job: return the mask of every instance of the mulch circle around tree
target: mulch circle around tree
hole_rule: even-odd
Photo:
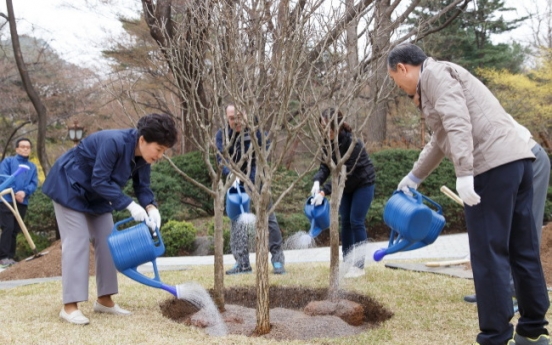
[[[350,325],[348,317],[331,311],[337,303],[328,308],[327,289],[321,288],[290,287],[270,286],[269,291],[271,331],[261,337],[279,340],[307,340],[317,338],[333,338],[354,335],[375,327],[392,317],[393,313],[385,308],[371,297],[351,292],[342,291],[338,297],[341,304],[349,304],[361,307],[361,317],[360,322]],[[256,287],[234,287],[225,289],[225,311],[220,313],[227,328],[228,334],[255,336],[256,318]],[[196,316],[199,310],[197,307],[185,300],[171,298],[160,304],[161,311],[164,316],[178,322],[203,328],[209,325],[208,321]],[[324,304],[319,310],[323,313],[312,315],[312,309],[308,306]]]

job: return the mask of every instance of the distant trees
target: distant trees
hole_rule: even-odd
[[[423,38],[419,43],[429,55],[439,59],[456,62],[475,74],[477,68],[492,67],[516,73],[520,71],[526,55],[527,51],[519,42],[494,44],[491,39],[493,35],[508,32],[518,27],[528,17],[522,17],[507,21],[502,14],[515,9],[506,7],[503,0],[472,0],[471,4],[467,6],[464,12],[455,17],[450,13],[443,15],[437,22],[450,21],[450,25],[438,32]],[[416,13],[416,18],[424,18],[450,3],[452,0],[425,0],[423,9]],[[413,28],[418,24],[412,23]]]
[[[535,138],[539,142],[550,151],[552,151],[552,144],[550,141],[550,131],[552,128],[552,61],[548,60],[543,62],[540,66],[533,69],[524,74],[517,74],[511,73],[505,70],[487,69],[483,69],[478,71],[480,75],[484,78],[507,112],[511,114],[516,120],[531,130]]]
[[[7,19],[0,27],[0,89],[3,98],[0,104],[0,148],[2,156],[11,154],[13,149],[13,140],[25,135],[34,141],[33,154],[39,158],[40,164],[46,174],[49,170],[51,158],[55,158],[65,150],[62,144],[67,139],[67,120],[79,119],[82,124],[87,117],[92,118],[98,114],[98,105],[101,97],[95,75],[90,71],[68,63],[60,58],[45,41],[27,36],[21,36],[17,34],[15,22],[11,23],[9,15],[0,13],[0,17]],[[71,147],[74,142],[69,142],[65,147]]]

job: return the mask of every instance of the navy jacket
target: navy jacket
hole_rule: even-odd
[[[364,144],[359,140],[354,144],[352,140],[352,134],[343,130],[338,137],[339,150],[341,157],[345,154],[351,145],[355,145],[353,151],[345,163],[346,166],[347,176],[345,184],[344,193],[350,193],[359,188],[364,186],[373,184],[375,181],[375,169],[364,147]],[[324,183],[331,173],[329,168],[325,163],[321,163],[319,170],[313,178],[313,181],[319,181],[320,184]],[[331,195],[332,189],[331,180],[320,189],[327,195]],[[334,162],[337,162],[333,140],[331,144],[332,150],[332,158]]]
[[[23,191],[26,195],[23,202],[24,205],[28,205],[29,197],[36,191],[38,184],[38,178],[37,169],[34,163],[33,163],[26,157],[19,155],[5,158],[0,164],[0,184],[4,181],[16,171],[20,164],[26,165],[31,169],[22,172],[14,179],[10,186],[5,187],[8,188],[12,188],[14,192]],[[7,201],[11,203],[13,202],[11,194],[7,194],[2,197]]]
[[[136,129],[126,129],[124,130],[105,130],[94,133],[82,140],[80,144],[63,154],[55,163],[48,175],[43,185],[43,192],[53,200],[65,207],[81,212],[92,214],[101,214],[124,209],[132,202],[132,198],[126,195],[121,190],[132,177],[134,190],[141,206],[145,207],[149,204],[155,204],[154,195],[150,188],[150,176],[151,166],[141,157],[135,157],[135,150],[138,139],[138,133]]]
[[[249,130],[245,129],[238,133],[234,137],[234,131],[227,125],[225,134],[221,129],[216,134],[216,144],[219,152],[223,152],[225,145],[227,135],[229,140],[231,140],[231,144],[229,148],[229,153],[234,162],[238,162],[242,156],[242,151],[246,156],[251,146],[251,136]],[[251,161],[251,170],[249,174],[250,179],[253,183],[255,182],[256,166],[256,158],[253,151]],[[230,172],[229,168],[223,165],[222,172],[223,176],[227,176]],[[262,138],[260,130],[256,134],[259,145],[262,143]],[[242,172],[246,173],[248,163],[246,160],[241,168]],[[219,164],[223,163],[221,155],[217,155],[217,159]],[[267,148],[270,144],[267,139]],[[242,148],[242,136],[243,138],[243,151]]]

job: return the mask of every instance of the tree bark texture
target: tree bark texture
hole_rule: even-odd
[[[379,143],[384,143],[387,133],[387,122],[388,106],[387,102],[379,100],[377,96],[379,91],[383,86],[386,80],[387,74],[386,52],[389,48],[391,33],[393,29],[390,15],[387,11],[390,5],[390,0],[382,0],[376,2],[375,28],[371,37],[372,43],[372,56],[380,56],[372,65],[374,78],[373,78],[370,89],[372,94],[372,98],[376,103],[375,110],[370,119],[370,126],[368,126],[368,141]]]
[[[8,13],[10,32],[15,59],[20,74],[24,89],[32,103],[34,108],[37,113],[38,121],[37,139],[36,140],[37,155],[45,175],[47,175],[51,167],[47,156],[45,144],[45,138],[47,126],[47,110],[41,100],[39,95],[33,86],[23,57],[21,51],[13,7],[12,0],[6,0],[6,4]]]
[[[221,312],[225,310],[224,285],[224,277],[223,254],[224,246],[223,229],[224,203],[225,193],[222,187],[222,182],[218,180],[218,183],[214,183],[213,189],[219,191],[213,199],[214,199],[214,262],[214,302],[219,310]],[[220,189],[216,187],[220,185]]]
[[[256,288],[257,294],[256,315],[257,321],[255,331],[256,335],[263,335],[270,332],[269,303],[268,250],[268,214],[267,210],[268,202],[268,198],[266,194],[262,195],[257,209],[256,232]]]

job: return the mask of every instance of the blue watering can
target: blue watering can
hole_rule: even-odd
[[[445,220],[443,215],[441,206],[415,190],[411,188],[410,189],[414,196],[410,196],[401,191],[395,191],[392,196],[387,202],[384,209],[384,221],[391,229],[390,238],[388,248],[380,249],[375,252],[373,256],[375,261],[380,261],[386,255],[401,251],[405,251],[417,249],[433,243],[441,232],[445,224]],[[437,209],[436,211],[424,204],[424,200],[429,203]]]
[[[312,196],[307,199],[304,208],[304,212],[311,224],[311,227],[309,231],[309,235],[313,238],[317,237],[322,231],[330,227],[330,209],[328,201],[326,198],[324,198],[322,204],[315,206],[311,204]]]
[[[121,230],[120,226],[133,220],[133,218],[128,218],[115,224],[112,232],[108,238],[108,243],[115,266],[121,273],[138,282],[148,286],[165,290],[177,297],[176,287],[167,285],[161,282],[156,263],[156,258],[160,256],[165,252],[165,247],[159,229],[155,231],[157,236],[153,237],[146,223],[142,222],[135,225]],[[154,271],[154,278],[147,277],[136,270],[138,266],[151,261]]]
[[[250,205],[250,197],[246,192],[244,186],[237,184],[228,189],[226,196],[226,212],[229,218],[233,221],[237,220],[239,216],[243,213],[249,213]]]

